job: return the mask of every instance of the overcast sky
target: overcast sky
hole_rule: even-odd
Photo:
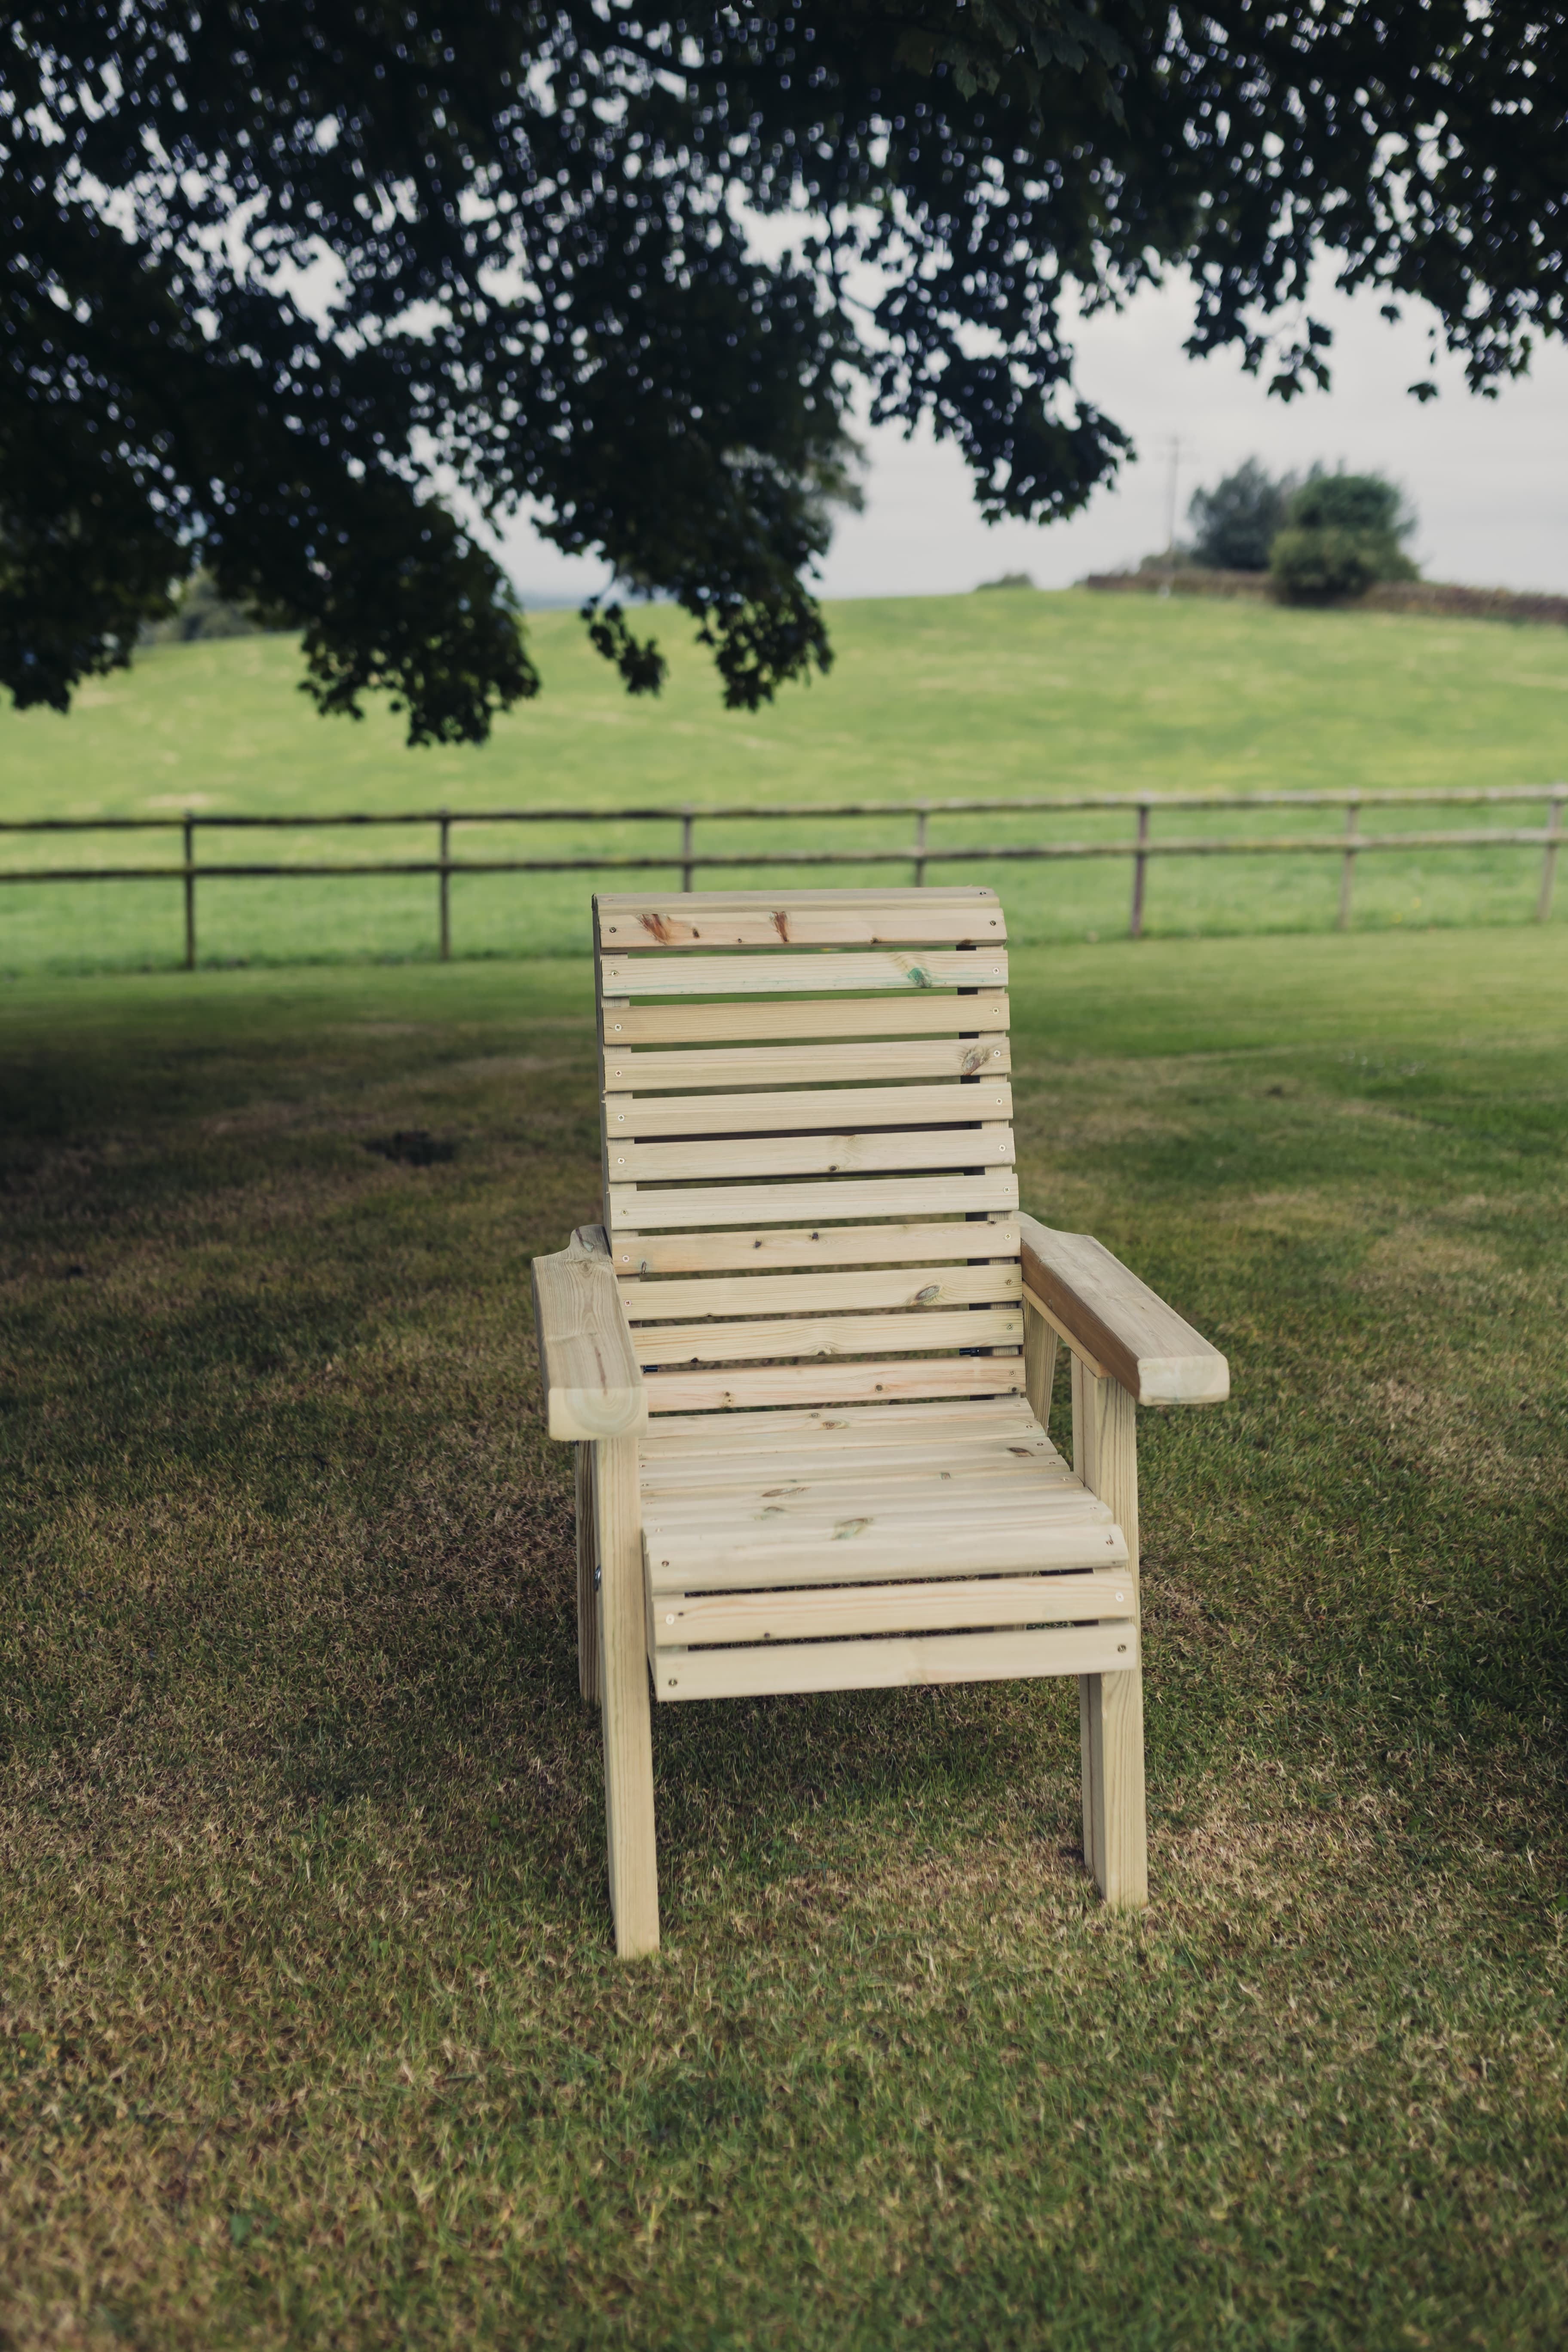
[[[820,586],[830,598],[962,592],[1003,571],[1026,570],[1041,586],[1065,586],[1090,571],[1127,565],[1165,544],[1172,436],[1179,437],[1177,499],[1183,518],[1191,491],[1256,454],[1274,471],[1304,470],[1314,459],[1383,471],[1403,485],[1420,520],[1412,550],[1428,578],[1568,593],[1568,352],[1559,343],[1536,353],[1531,375],[1488,402],[1468,395],[1455,362],[1440,364],[1441,398],[1422,405],[1405,389],[1427,372],[1427,339],[1415,314],[1391,327],[1379,317],[1375,300],[1322,297],[1312,306],[1335,330],[1332,391],[1279,403],[1227,355],[1194,363],[1181,350],[1191,320],[1191,292],[1179,282],[1145,291],[1124,313],[1087,322],[1079,331],[1079,383],[1094,403],[1132,434],[1139,457],[1073,521],[1041,530],[1011,523],[988,530],[973,509],[966,470],[952,447],[888,431],[868,436],[867,512],[841,519]],[[554,601],[601,584],[601,566],[566,561],[521,524],[508,540],[507,558],[525,597]]]

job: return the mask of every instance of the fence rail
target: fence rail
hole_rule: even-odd
[[[1568,784],[1414,790],[1268,791],[1252,793],[1097,793],[1020,799],[978,798],[814,804],[709,804],[704,806],[221,814],[189,812],[165,817],[0,819],[0,835],[177,831],[183,839],[180,863],[121,866],[0,867],[0,883],[179,881],[184,885],[185,967],[197,963],[196,884],[206,879],[398,875],[436,877],[440,958],[451,958],[451,876],[509,873],[679,871],[686,892],[698,871],[909,865],[916,887],[925,887],[928,866],[1130,857],[1133,866],[1128,933],[1136,940],[1143,929],[1149,860],[1174,856],[1336,855],[1342,861],[1337,925],[1350,926],[1357,858],[1366,853],[1531,846],[1543,852],[1535,920],[1544,922],[1551,912]],[[195,861],[197,833],[303,829],[424,824],[437,833],[435,857],[328,862]],[[467,858],[452,855],[452,830],[458,825],[626,824],[678,824],[679,845],[661,853],[542,858]],[[911,818],[914,840],[889,847],[697,852],[695,832],[699,822],[773,822]],[[1131,812],[1135,829],[1129,839],[983,845],[930,841],[930,821],[940,816],[1117,811]],[[1156,812],[1342,808],[1342,833],[1291,835],[1153,835]],[[1521,805],[1545,806],[1544,824],[1441,831],[1362,832],[1361,811],[1373,807]]]

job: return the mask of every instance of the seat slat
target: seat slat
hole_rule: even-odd
[[[773,1405],[825,1404],[877,1399],[952,1398],[1022,1392],[1026,1373],[1020,1358],[873,1360],[858,1363],[816,1362],[717,1370],[654,1371],[644,1375],[649,1413],[722,1412]]]
[[[1018,1261],[1019,1228],[1016,1220],[988,1218],[983,1222],[789,1229],[773,1227],[751,1231],[618,1236],[612,1244],[612,1260],[617,1274],[691,1275],[791,1266],[824,1267],[963,1258]]]
[[[641,1469],[641,1492],[686,1518],[764,1509],[769,1504],[837,1511],[864,1486],[893,1486],[900,1495],[921,1496],[934,1507],[949,1507],[954,1496],[995,1487],[1065,1489],[1074,1482],[1072,1471],[1044,1439],[1038,1448],[1019,1444],[1012,1454],[1005,1449],[932,1442],[921,1449],[861,1447],[849,1455],[830,1455],[823,1448],[796,1454],[782,1442],[778,1450],[704,1463],[689,1457],[659,1466],[645,1460]]]
[[[902,1519],[885,1525],[865,1514],[847,1514],[839,1526],[868,1522],[861,1535],[836,1539],[829,1521],[825,1533],[798,1531],[795,1539],[750,1544],[725,1540],[721,1529],[674,1530],[644,1524],[649,1581],[652,1591],[764,1591],[785,1587],[875,1584],[911,1580],[1123,1566],[1128,1559],[1125,1539],[1118,1527],[1063,1512],[997,1518],[966,1539],[956,1539],[952,1527]]]
[[[843,1690],[1116,1672],[1139,1664],[1138,1637],[1133,1627],[1113,1623],[1033,1633],[1016,1630],[975,1633],[916,1635],[889,1639],[689,1650],[683,1654],[661,1654],[653,1684],[659,1701]]]
[[[958,1308],[946,1312],[729,1320],[640,1327],[633,1340],[633,1351],[643,1367],[708,1363],[716,1364],[793,1358],[843,1359],[877,1354],[1021,1345],[1024,1310],[1018,1307]]]
[[[606,955],[601,961],[601,983],[604,996],[778,995],[790,992],[889,991],[923,993],[945,988],[993,988],[1006,984],[1008,971],[1005,948],[974,950],[938,949],[903,952],[809,951],[796,955],[782,948],[769,954]]]
[[[608,1094],[604,1107],[607,1136],[637,1139],[769,1132],[793,1135],[816,1129],[851,1130],[1011,1119],[1013,1107],[1010,1085],[989,1077],[979,1083],[868,1087],[853,1089],[714,1094],[650,1099],[634,1095]]]
[[[994,943],[1005,939],[1005,919],[997,895],[986,887],[962,887],[852,892],[791,890],[773,893],[718,890],[695,894],[605,894],[597,900],[600,944],[604,948],[713,949],[725,946],[931,944],[969,940]]]
[[[892,1402],[833,1410],[742,1412],[718,1419],[703,1414],[668,1419],[642,1439],[642,1464],[672,1463],[695,1454],[707,1463],[723,1453],[770,1452],[779,1443],[823,1452],[826,1456],[852,1453],[861,1447],[919,1446],[938,1436],[946,1444],[986,1445],[1042,1437],[1030,1408],[1020,1397],[1005,1397],[967,1401]]]
[[[620,1281],[621,1296],[633,1327],[666,1320],[944,1307],[963,1305],[997,1305],[1022,1299],[1022,1268],[1008,1263],[879,1271],[837,1272],[653,1281],[632,1278]]]
[[[606,1057],[624,1047],[779,1041],[927,1037],[1005,1033],[1010,1024],[1010,1003],[1005,993],[978,983],[975,993],[952,996],[917,991],[912,995],[805,1001],[798,998],[718,1003],[668,1002],[637,1005],[605,1003],[603,1027]]]
[[[943,1169],[1005,1167],[1016,1155],[1010,1126],[984,1124],[973,1128],[849,1131],[733,1138],[702,1137],[669,1142],[624,1142],[613,1130],[605,1146],[610,1181],[639,1184]]]
[[[628,1090],[644,1097],[652,1091],[861,1082],[1003,1076],[1011,1069],[1010,1042],[1005,1033],[986,1034],[912,1040],[885,1039],[864,1043],[659,1050],[606,1048],[603,1078],[606,1091]]]
[[[696,1190],[653,1190],[633,1183],[610,1182],[608,1202],[610,1232],[764,1224],[775,1221],[836,1222],[883,1217],[919,1221],[937,1215],[1016,1211],[1018,1203],[1017,1177],[1008,1166],[975,1175],[854,1180],[793,1184],[710,1186]]]
[[[656,1652],[704,1643],[801,1640],[988,1627],[1069,1624],[1088,1621],[1128,1622],[1136,1613],[1136,1588],[1129,1576],[1109,1570],[1026,1578],[990,1578],[882,1586],[869,1590],[849,1587],[737,1594],[668,1594],[652,1608]]]

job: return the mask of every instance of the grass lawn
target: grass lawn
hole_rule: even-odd
[[[1236,1402],[1214,1412],[1142,1417],[1153,1906],[1132,1922],[1098,1909],[1078,1860],[1076,1694],[1050,1684],[718,1704],[655,1717],[666,1948],[629,1970],[609,1955],[597,1719],[575,1697],[568,1463],[537,1423],[525,1262],[595,1212],[597,1171],[588,971],[572,961],[20,982],[0,993],[5,1302],[0,1493],[0,2346],[759,2347],[1273,2347],[1296,2352],[1560,2346],[1568,2300],[1564,2036],[1564,944],[1555,932],[1479,933],[1025,950],[1015,980],[1024,1199],[1056,1223],[1098,1230],[1231,1354]],[[373,1147],[419,1127],[454,1156],[410,1167]]]
[[[484,749],[407,751],[395,717],[378,709],[361,725],[319,719],[298,691],[298,647],[281,636],[155,649],[127,673],[87,686],[72,716],[0,711],[0,818],[214,814],[840,802],[1095,792],[1547,785],[1564,774],[1568,631],[1437,619],[1068,593],[859,602],[833,607],[834,672],[753,717],[721,710],[710,664],[672,614],[650,616],[674,658],[670,687],[658,701],[629,701],[569,613],[542,614],[530,625],[546,689],[539,701],[502,719]],[[434,879],[212,881],[200,888],[200,951],[208,962],[432,957],[437,936]],[[0,887],[0,972],[132,969],[177,962],[183,945],[178,883]],[[1168,934],[1326,929],[1334,920],[1339,859],[1328,856],[1156,863],[1149,886],[1149,929]],[[1363,857],[1357,883],[1357,921],[1368,927],[1521,923],[1534,908],[1540,851],[1508,849]],[[464,956],[582,952],[589,877],[460,877],[453,886],[454,945]],[[1015,939],[1076,942],[1125,929],[1131,871],[1110,860],[1072,866],[931,867],[931,879],[989,879],[1006,888]],[[676,846],[675,826],[590,822],[556,827],[458,829],[458,853],[476,856],[661,854]],[[202,835],[201,858],[431,857],[435,827],[374,833]],[[176,862],[178,832],[10,839],[7,864]],[[931,843],[1130,837],[1131,817],[1121,814],[936,819]],[[912,838],[908,819],[774,826],[767,845],[897,846]],[[1338,812],[1250,816],[1246,830],[1340,833]],[[1485,814],[1394,810],[1377,816],[1379,829],[1490,823]],[[699,845],[742,852],[760,844],[754,824],[702,826]],[[1167,831],[1231,830],[1236,819],[1186,815],[1157,821]],[[881,867],[840,879],[903,880],[907,869]],[[1497,821],[1540,824],[1542,810],[1521,806]]]

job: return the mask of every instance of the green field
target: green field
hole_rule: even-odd
[[[1131,1922],[1098,1909],[1078,1861],[1076,1696],[1039,1684],[661,1709],[654,1725],[667,1945],[629,1970],[609,1954],[597,1719],[575,1696],[568,1462],[539,1431],[526,1261],[595,1211],[598,1174],[590,975],[582,960],[18,982],[0,994],[0,2346],[103,2347],[639,2347],[657,2352],[877,2352],[894,2345],[1056,2352],[1556,2351],[1568,2287],[1563,1359],[1568,945],[1559,930],[1061,946],[1015,957],[1020,1173],[1032,1209],[1103,1235],[1231,1355],[1229,1407],[1141,1419],[1153,1906]],[[401,1166],[374,1147],[413,1127],[452,1145],[449,1160]]]
[[[710,667],[674,614],[655,615],[675,657],[670,687],[658,702],[630,702],[585,644],[574,614],[542,614],[531,625],[546,688],[541,701],[503,719],[484,749],[409,751],[384,709],[359,724],[318,719],[297,690],[298,650],[283,637],[159,648],[82,692],[74,715],[0,713],[0,817],[408,810],[802,803],[1094,792],[1546,785],[1568,772],[1568,632],[1349,612],[1293,612],[1194,599],[1110,598],[1075,592],[857,603],[833,608],[834,672],[756,716],[723,712]],[[200,891],[201,954],[210,963],[426,958],[436,952],[436,883],[421,879],[214,881]],[[174,963],[182,951],[179,885],[0,886],[0,972],[140,968]],[[1333,920],[1339,861],[1327,857],[1156,863],[1150,881],[1149,929],[1157,934],[1317,930]],[[1371,928],[1525,921],[1534,907],[1540,852],[1511,850],[1363,857],[1357,887],[1357,922]],[[454,943],[459,955],[578,952],[592,877],[459,878],[453,886]],[[1039,942],[1108,938],[1126,928],[1129,867],[1110,861],[1047,866],[931,866],[931,878],[1005,882],[1016,939]],[[554,827],[459,829],[457,848],[468,856],[661,854],[675,845],[675,827],[587,823]],[[202,835],[201,857],[431,856],[434,827],[393,832]],[[176,832],[138,836],[9,837],[2,854],[12,864],[169,862],[179,855]],[[1121,814],[936,820],[932,844],[1129,836]],[[896,847],[912,837],[907,819],[773,827],[766,846]],[[1249,817],[1248,828],[1337,833],[1337,813]],[[1494,822],[1478,814],[1396,810],[1376,820],[1387,828]],[[700,832],[708,848],[742,853],[760,845],[757,827],[716,824]],[[1160,821],[1185,832],[1227,830],[1235,820],[1188,816]],[[899,881],[908,869],[867,867],[836,878]],[[1541,811],[1525,808],[1500,821],[1541,823]]]

